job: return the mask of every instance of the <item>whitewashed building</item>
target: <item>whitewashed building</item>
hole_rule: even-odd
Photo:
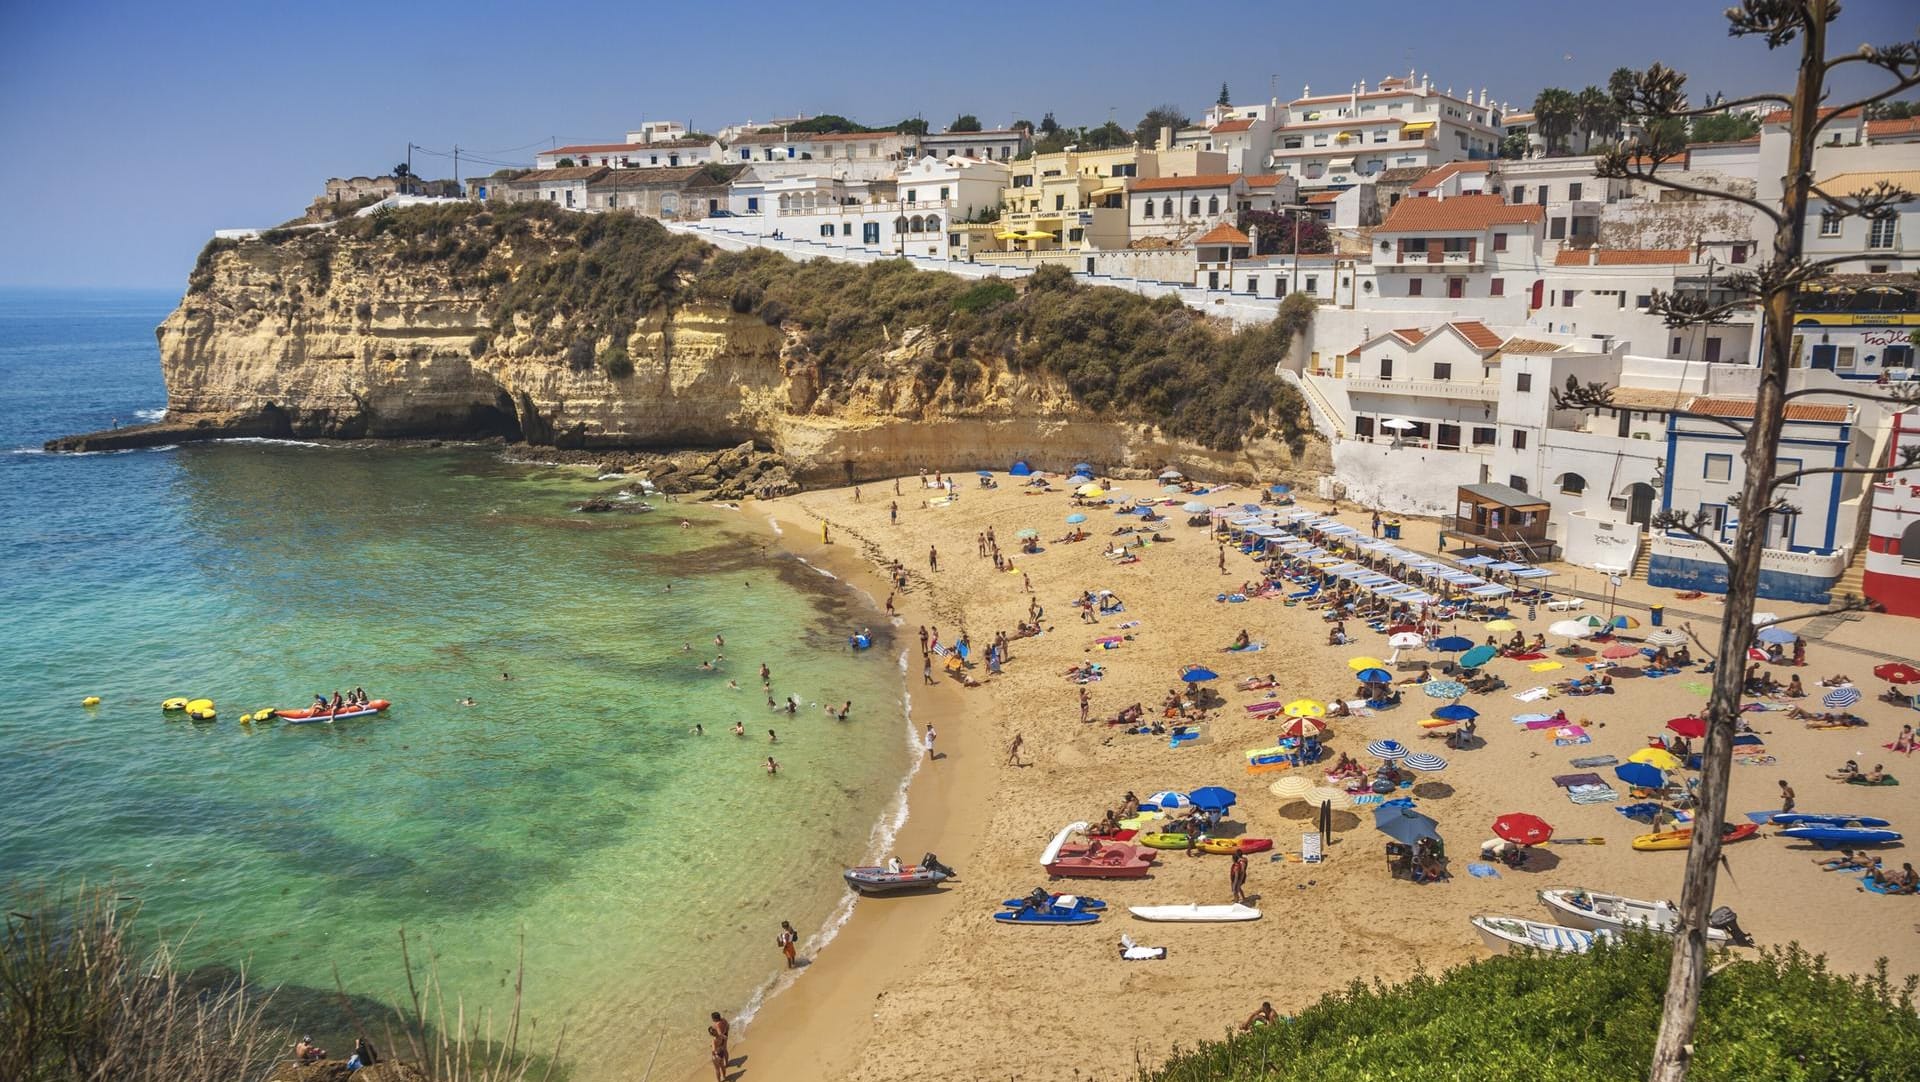
[[[1175,241],[1188,240],[1220,224],[1234,222],[1241,207],[1250,204],[1250,190],[1245,177],[1237,174],[1208,174],[1204,175],[1149,178],[1132,180],[1127,188],[1127,225],[1130,238],[1156,237]]]
[[[1023,128],[974,131],[950,131],[919,136],[914,142],[913,153],[918,157],[990,159],[1008,163],[1032,149],[1032,134]]]
[[[576,166],[597,166],[611,169],[674,168],[703,165],[721,159],[722,148],[716,141],[697,139],[659,140],[661,141],[571,145],[540,152],[536,157],[536,169],[558,168],[564,160]]]
[[[1371,91],[1361,82],[1344,94],[1312,96],[1310,88],[1282,108],[1269,157],[1271,170],[1298,178],[1304,189],[1351,186],[1394,167],[1437,166],[1450,161],[1494,158],[1501,137],[1499,112],[1484,93],[1460,97],[1434,89],[1430,77],[1415,81],[1410,73],[1406,78],[1389,77]]]

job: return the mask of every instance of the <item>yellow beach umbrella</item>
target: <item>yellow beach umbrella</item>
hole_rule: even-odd
[[[1307,699],[1300,699],[1286,704],[1283,708],[1283,713],[1290,717],[1303,718],[1317,718],[1326,716],[1326,706],[1318,701]]]
[[[1647,764],[1664,771],[1676,770],[1682,763],[1678,758],[1665,750],[1653,747],[1646,747],[1628,757],[1631,762]]]
[[[1274,782],[1269,788],[1270,793],[1283,799],[1293,799],[1301,797],[1315,787],[1311,780],[1303,775],[1289,775]]]
[[[1105,490],[1096,484],[1090,483],[1082,486],[1076,490],[1077,494],[1084,497],[1097,497],[1105,495]]]
[[[1516,630],[1518,625],[1512,621],[1507,619],[1498,619],[1490,622],[1483,625],[1487,630],[1499,632],[1511,631]]]
[[[1019,231],[1009,230],[994,234],[996,239],[1010,240],[1015,239],[1024,239],[1024,234]]]
[[[1372,657],[1355,657],[1348,662],[1350,670],[1356,673],[1366,668],[1386,668],[1386,662]]]

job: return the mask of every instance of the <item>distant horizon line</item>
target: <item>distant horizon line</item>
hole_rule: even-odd
[[[185,296],[184,285],[148,285],[81,283],[64,284],[30,283],[11,283],[0,280],[0,291],[13,292],[69,293],[80,292],[118,292],[122,293],[137,292],[161,293],[170,292]]]

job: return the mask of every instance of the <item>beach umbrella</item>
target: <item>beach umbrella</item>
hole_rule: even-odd
[[[1197,514],[1206,512],[1210,510],[1210,506],[1204,503],[1197,501],[1189,501],[1183,505],[1183,510],[1190,514]]]
[[[1501,839],[1524,846],[1541,844],[1552,838],[1553,826],[1538,817],[1525,813],[1507,813],[1497,818],[1492,825],[1493,833]]]
[[[1893,662],[1876,666],[1873,671],[1873,675],[1894,684],[1904,684],[1920,682],[1920,671],[1905,663]]]
[[[1679,759],[1663,749],[1649,746],[1634,752],[1629,758],[1629,762],[1649,765],[1663,771],[1669,771],[1677,769],[1682,765]]]
[[[1680,736],[1692,739],[1699,739],[1705,735],[1707,728],[1707,724],[1704,719],[1692,716],[1684,716],[1671,719],[1666,723],[1666,728]]]
[[[1666,784],[1666,778],[1664,772],[1654,766],[1645,763],[1629,762],[1615,767],[1615,773],[1618,778],[1632,786],[1648,788],[1661,788]]]
[[[1164,810],[1172,810],[1180,808],[1193,806],[1191,800],[1187,794],[1174,791],[1161,791],[1153,794],[1142,803],[1142,807],[1152,806]]]
[[[1467,693],[1465,685],[1457,681],[1447,680],[1432,680],[1421,685],[1424,692],[1427,696],[1438,699],[1457,699]]]
[[[1445,759],[1439,755],[1427,752],[1417,752],[1408,755],[1402,762],[1406,766],[1412,769],[1424,772],[1435,772],[1445,769],[1447,763]]]
[[[1036,539],[1039,535],[1038,531],[1033,528],[1022,528],[1016,532],[1016,539]]]
[[[1158,475],[1158,479],[1165,480],[1177,480],[1181,479],[1185,476],[1177,469],[1169,468],[1164,470]]]
[[[1014,462],[1009,470],[1010,476],[1027,476],[1031,475],[1033,471],[1028,463],[1023,460]]]
[[[1183,493],[1183,489],[1176,485],[1167,485],[1161,487],[1160,491],[1164,494],[1171,495],[1177,495]]]
[[[1622,643],[1617,643],[1602,650],[1602,657],[1618,660],[1635,656],[1639,654],[1639,648],[1634,646]]]
[[[1376,658],[1363,656],[1350,659],[1348,663],[1350,670],[1357,672],[1367,669],[1384,669],[1386,663]]]
[[[1270,793],[1283,799],[1300,798],[1315,787],[1305,775],[1289,775],[1274,782],[1269,788]]]
[[[1105,495],[1105,489],[1097,484],[1091,483],[1081,484],[1076,490],[1076,493],[1082,497],[1095,498]]]
[[[1233,806],[1237,800],[1237,795],[1230,790],[1216,786],[1207,786],[1192,791],[1188,796],[1195,808],[1210,811],[1222,811]]]
[[[1183,682],[1208,682],[1218,678],[1218,674],[1214,671],[1205,667],[1194,665],[1183,669],[1180,678]]]
[[[1085,483],[1089,483],[1093,480],[1090,475],[1077,473],[1067,479],[1067,484],[1077,486]]]
[[[1428,644],[1429,648],[1439,652],[1456,653],[1472,649],[1475,645],[1472,640],[1462,636],[1454,635],[1433,640]]]
[[[1553,623],[1548,629],[1548,633],[1558,637],[1562,637],[1572,640],[1577,640],[1589,637],[1595,628],[1576,620],[1564,620]]]
[[[1514,621],[1502,618],[1491,621],[1483,625],[1487,630],[1499,632],[1504,632],[1516,630],[1518,626]]]
[[[1824,705],[1831,708],[1845,708],[1859,702],[1862,696],[1858,689],[1851,687],[1840,687],[1829,692],[1821,699]]]
[[[1482,645],[1466,652],[1458,661],[1461,666],[1467,668],[1477,668],[1484,665],[1498,655],[1495,647]]]
[[[1080,524],[1087,521],[1087,517],[1085,514],[1076,512],[1066,516],[1065,521],[1069,524]]]
[[[1089,463],[1081,462],[1073,465],[1073,472],[1080,474],[1092,475],[1093,469]]]
[[[1573,618],[1573,622],[1579,623],[1596,630],[1608,627],[1609,625],[1607,620],[1597,615],[1589,614]]]
[[[1473,720],[1479,716],[1476,710],[1463,704],[1454,703],[1441,706],[1432,711],[1432,716],[1441,719],[1457,721]]]
[[[1326,712],[1326,706],[1318,701],[1302,698],[1286,704],[1283,708],[1283,713],[1289,717],[1300,718],[1315,718],[1324,717]]]
[[[1617,629],[1635,629],[1641,626],[1640,622],[1637,618],[1623,614],[1617,614],[1608,622],[1608,626]]]
[[[1346,807],[1351,801],[1350,796],[1341,790],[1329,787],[1314,787],[1303,794],[1302,798],[1315,805],[1330,804],[1335,807]]]
[[[1771,612],[1757,612],[1752,615],[1751,620],[1755,626],[1773,623],[1779,619],[1778,615]]]
[[[1425,641],[1421,635],[1413,632],[1403,632],[1389,636],[1388,645],[1396,650],[1405,649],[1416,649],[1423,645]]]
[[[1383,668],[1369,668],[1358,671],[1355,678],[1361,683],[1390,683],[1392,679],[1392,674]]]
[[[1794,631],[1778,626],[1770,626],[1761,629],[1756,636],[1759,642],[1785,645],[1793,642],[1798,636]]]
[[[1383,806],[1375,811],[1375,828],[1403,845],[1412,845],[1422,838],[1438,838],[1436,821],[1408,807],[1401,805]]]
[[[1662,646],[1672,647],[1687,644],[1688,638],[1684,633],[1674,628],[1659,628],[1642,638],[1645,644],[1657,647]]]
[[[1395,760],[1403,758],[1408,754],[1408,750],[1405,746],[1394,740],[1376,740],[1366,745],[1366,750],[1369,755],[1385,760]]]
[[[1276,495],[1285,494],[1291,491],[1291,485],[1283,483],[1277,483],[1269,486],[1268,491]]]
[[[1313,716],[1291,716],[1289,721],[1283,725],[1279,732],[1279,736],[1294,738],[1316,738],[1328,731],[1328,727]]]
[[[1381,422],[1379,427],[1394,430],[1410,430],[1416,427],[1415,423],[1409,421],[1405,419],[1393,418]]]

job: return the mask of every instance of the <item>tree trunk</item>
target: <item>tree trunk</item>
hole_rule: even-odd
[[[1746,471],[1742,486],[1739,527],[1732,546],[1722,632],[1706,719],[1708,724],[1695,822],[1679,906],[1682,930],[1675,939],[1661,1021],[1649,1075],[1650,1082],[1684,1082],[1690,1064],[1706,961],[1707,918],[1711,910],[1721,851],[1720,828],[1726,807],[1734,727],[1743,694],[1746,650],[1753,637],[1752,618],[1766,536],[1777,450],[1783,427],[1787,377],[1792,365],[1792,322],[1795,286],[1775,284],[1763,299],[1763,332],[1766,336],[1753,419],[1745,444]],[[1802,55],[1790,124],[1790,146],[1781,207],[1784,217],[1774,236],[1773,265],[1782,269],[1798,261],[1801,252],[1813,137],[1824,84],[1828,0],[1812,0],[1800,40]]]

